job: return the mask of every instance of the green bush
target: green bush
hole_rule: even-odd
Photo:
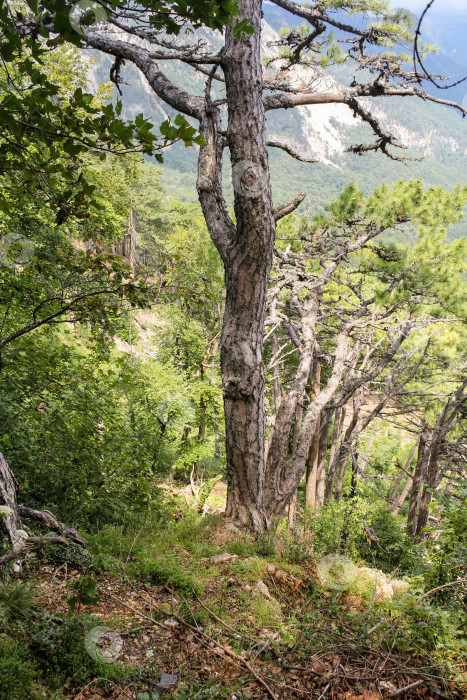
[[[199,583],[196,577],[191,571],[187,571],[171,554],[156,558],[137,558],[137,560],[129,565],[127,570],[129,574],[152,583],[164,584],[168,583],[171,588],[180,590],[187,593],[192,593],[193,588],[198,594],[200,591]]]
[[[103,663],[92,658],[86,649],[85,644],[86,634],[93,628],[102,625],[102,621],[92,616],[82,615],[72,618],[68,621],[60,623],[49,616],[45,616],[39,625],[35,627],[31,635],[31,648],[44,677],[51,688],[59,688],[71,678],[76,678],[83,683],[87,683],[97,677],[112,680],[126,679],[131,676],[133,670],[118,663]]]
[[[405,528],[402,528],[402,519],[394,516],[386,510],[385,504],[377,504],[367,511],[365,522],[370,531],[370,539],[361,539],[358,544],[358,551],[361,556],[374,566],[388,573],[397,568],[400,572],[409,573],[418,570],[422,563],[420,551],[416,546]]]
[[[92,552],[88,549],[72,541],[67,541],[67,544],[45,544],[42,550],[44,557],[51,563],[58,566],[65,564],[72,566],[80,566],[86,568],[92,567],[94,560]]]
[[[27,649],[23,646],[10,640],[4,639],[0,639],[0,697],[4,700],[28,700],[33,697],[33,684],[36,676],[37,670],[35,662],[28,659]]]

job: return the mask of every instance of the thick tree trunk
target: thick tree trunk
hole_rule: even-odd
[[[265,134],[265,116],[262,95],[261,36],[261,0],[238,0],[239,20],[250,18],[256,32],[241,40],[234,39],[232,26],[227,28],[222,63],[225,77],[228,108],[228,123],[227,140],[230,150],[233,178],[236,231],[222,252],[225,267],[226,301],[221,341],[221,359],[224,395],[228,486],[226,516],[252,526],[256,532],[263,532],[268,526],[264,505],[265,471],[265,429],[263,343],[266,297],[273,254],[275,226],[272,204]]]

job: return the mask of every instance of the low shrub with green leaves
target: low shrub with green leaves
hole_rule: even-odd
[[[102,625],[102,620],[93,616],[83,615],[73,617],[67,621],[61,621],[46,614],[39,624],[35,626],[31,634],[31,650],[44,678],[52,689],[61,688],[70,678],[77,678],[81,683],[86,683],[97,677],[110,680],[129,679],[134,673],[134,669],[119,663],[106,664],[92,658],[88,652],[85,645],[86,634],[93,628]]]
[[[36,680],[38,668],[36,662],[30,658],[30,653],[25,645],[10,639],[0,638],[0,697],[4,700],[29,700],[34,697],[33,690],[34,681]]]
[[[128,574],[149,583],[163,584],[168,583],[171,588],[187,593],[191,593],[194,590],[199,593],[201,589],[199,581],[195,574],[185,568],[186,567],[171,555],[167,554],[156,558],[140,557],[129,565],[127,569]]]

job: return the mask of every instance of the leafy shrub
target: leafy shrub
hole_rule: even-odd
[[[412,599],[392,604],[393,613],[399,610],[400,614],[397,618],[397,624],[391,626],[391,632],[386,643],[400,651],[409,651],[422,649],[427,652],[443,651],[450,650],[463,650],[464,655],[467,648],[467,639],[460,628],[461,616],[453,615],[452,611],[444,609],[425,600],[420,602]]]
[[[358,555],[358,546],[365,536],[364,522],[367,515],[368,505],[364,499],[356,498],[351,500],[343,499],[326,503],[319,512],[312,510],[306,513],[306,525],[310,534],[310,539],[314,545],[314,553],[317,557],[331,553],[346,553],[352,556]]]
[[[90,549],[83,547],[72,541],[68,541],[67,544],[45,544],[42,549],[44,556],[49,562],[59,566],[66,564],[70,566],[80,566],[86,568],[92,567],[94,562],[93,554]]]
[[[359,554],[374,566],[388,573],[397,568],[403,572],[412,572],[421,565],[421,557],[419,549],[415,546],[412,539],[405,529],[401,527],[402,523],[401,519],[395,517],[387,511],[384,504],[377,504],[367,511],[365,522],[370,531],[370,537],[360,540],[358,547]]]
[[[12,641],[5,639],[0,639],[0,697],[4,700],[25,700],[32,697],[32,690],[37,671],[35,663],[28,659],[27,649],[21,645]]]
[[[425,573],[425,584],[429,589],[442,586],[459,578],[464,578],[467,570],[467,500],[457,503],[447,498],[444,505],[441,536],[434,542],[427,541],[427,553],[432,564]],[[447,587],[436,592],[436,599],[455,608],[462,608],[467,609],[467,598],[464,587],[456,586]],[[467,489],[463,489],[466,496],[467,496]]]
[[[191,571],[187,571],[173,556],[168,555],[157,558],[143,558],[131,563],[128,567],[128,573],[149,582],[163,584],[168,583],[173,589],[177,589],[187,593],[191,593],[193,589],[199,594],[200,588],[199,583],[196,577]]]
[[[45,616],[39,625],[35,627],[31,636],[31,648],[48,684],[53,688],[59,688],[70,678],[76,678],[83,683],[87,683],[96,677],[115,680],[128,678],[133,673],[132,669],[117,663],[107,664],[97,661],[90,656],[85,646],[86,633],[93,628],[102,624],[101,620],[92,616],[82,615],[72,618],[68,621],[61,624],[49,616]]]

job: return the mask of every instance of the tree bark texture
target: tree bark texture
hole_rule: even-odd
[[[225,267],[226,301],[221,341],[221,360],[224,394],[228,488],[226,516],[252,526],[259,533],[269,525],[264,505],[265,481],[264,447],[265,443],[265,428],[263,343],[267,290],[272,262],[275,227],[270,186],[265,130],[265,115],[262,96],[261,33],[261,0],[238,0],[239,20],[250,18],[256,32],[241,40],[235,39],[232,27],[227,28],[222,64],[225,76],[228,111],[227,141],[229,145],[233,177],[236,229],[228,244],[221,252]]]

